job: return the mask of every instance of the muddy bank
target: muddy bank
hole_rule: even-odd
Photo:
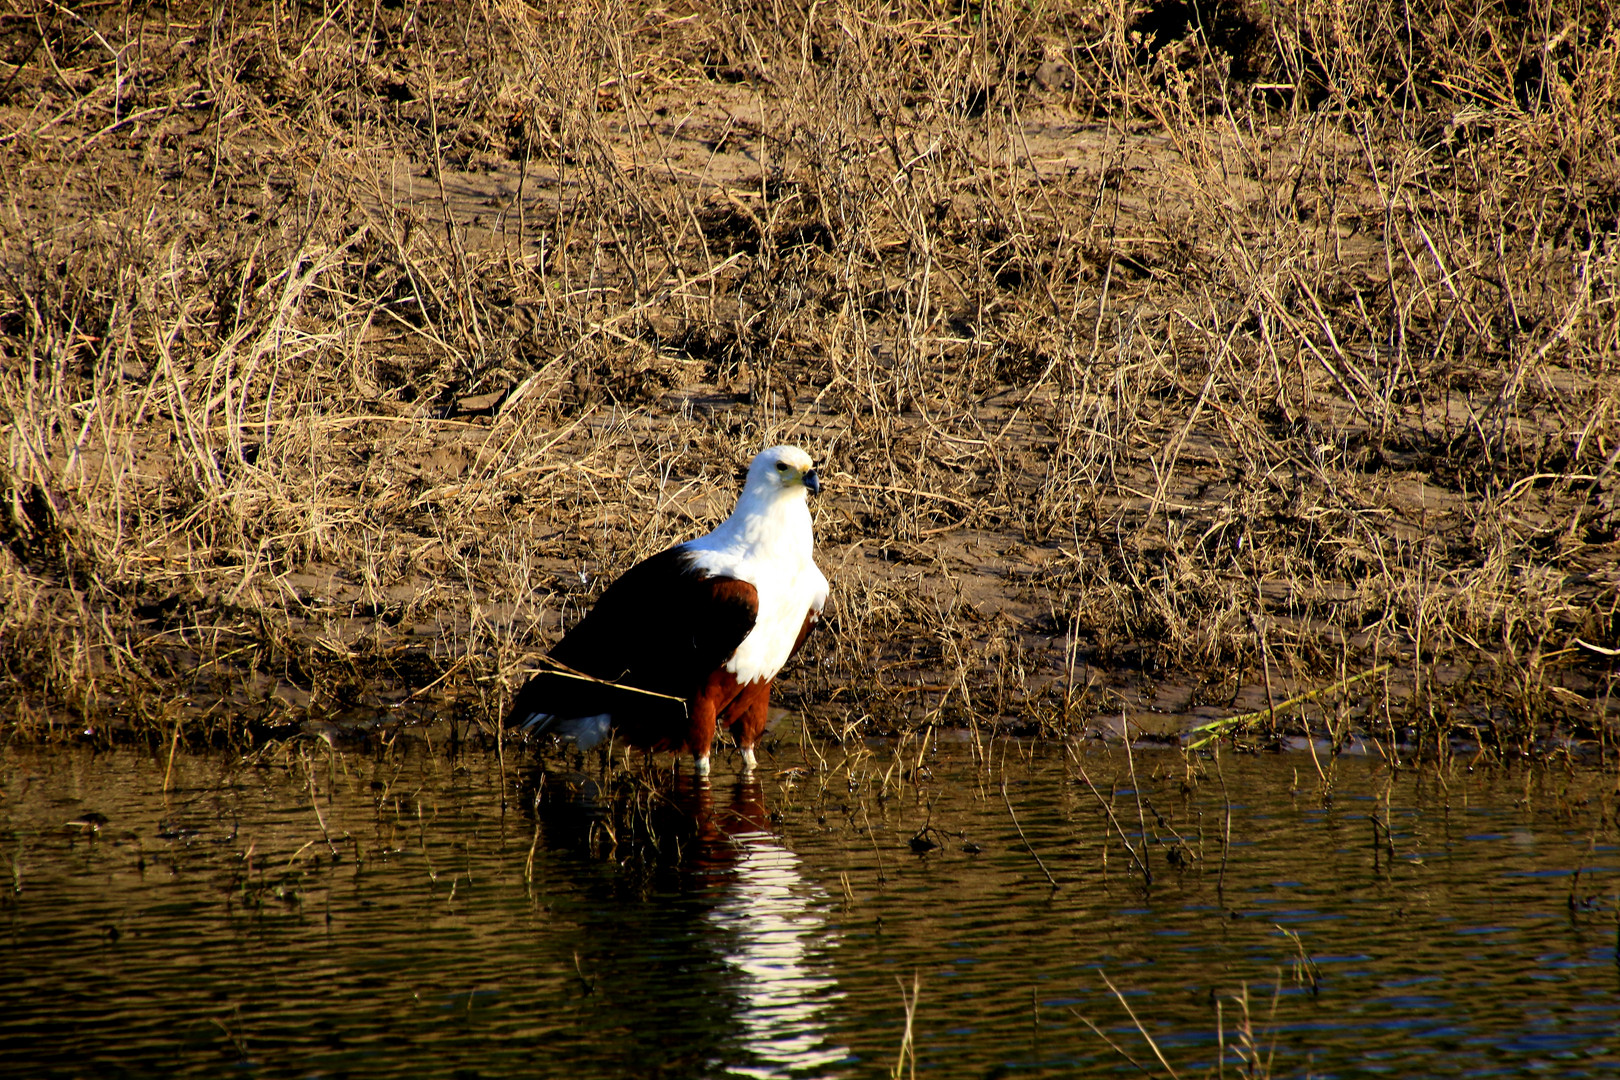
[[[1285,724],[1415,743],[1449,732],[1516,750],[1552,733],[1605,740],[1615,724],[1617,357],[1615,209],[1615,90],[1599,75],[1618,49],[1570,8],[1570,32],[1547,45],[1535,18],[1424,9],[1421,50],[1372,21],[1347,27],[1306,3],[1286,18],[1223,8],[1207,27],[1150,10],[1127,21],[1075,8],[943,18],[930,9],[534,9],[452,4],[331,15],[246,3],[4,21],[3,152],[0,527],[0,701],[10,734],[95,731],[234,740],[436,718],[486,727],[560,628],[631,562],[718,521],[758,446],[788,440],[810,448],[829,483],[815,522],[833,597],[828,619],[779,698],[834,734],[953,723],[1052,733],[1259,710],[1374,670],[1378,675],[1285,709]]]

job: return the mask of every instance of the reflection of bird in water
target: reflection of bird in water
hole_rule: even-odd
[[[807,498],[822,486],[808,454],[796,447],[778,445],[755,456],[734,512],[714,531],[642,561],[620,577],[550,653],[546,668],[535,674],[517,696],[507,718],[508,725],[570,738],[586,749],[615,732],[624,742],[646,749],[691,752],[700,773],[708,772],[711,749],[719,725],[730,728],[748,768],[755,766],[754,745],[766,728],[772,680],[803,644],[829,595],[827,581],[813,561],[813,538]]]
[[[614,999],[643,994],[638,1030],[654,1019],[662,1039],[653,1055],[672,1053],[707,1075],[780,1076],[833,1076],[851,1053],[831,1036],[832,1009],[843,998],[831,969],[827,894],[802,874],[800,861],[771,831],[762,785],[750,775],[738,780],[721,806],[707,778],[661,776],[657,786],[629,773],[609,781],[606,789],[580,776],[544,775],[534,799],[548,847],[563,846],[617,862],[611,896],[591,905],[610,918],[614,933],[585,932],[589,969],[612,981]],[[693,1045],[672,1049],[671,1038],[693,1040]],[[668,924],[678,918],[679,934]]]
[[[730,1071],[753,1076],[791,1075],[814,1069],[818,1076],[849,1057],[848,1048],[832,1045],[827,1031],[829,1009],[843,997],[820,952],[827,938],[826,894],[800,874],[798,857],[764,828],[764,814],[738,813],[726,826],[736,856],[721,899],[706,917],[727,942],[723,956],[739,975],[736,987],[742,1003],[736,1018],[752,1063],[732,1065]],[[739,796],[751,791],[756,799],[747,809],[759,808],[757,782],[745,780],[738,787]]]

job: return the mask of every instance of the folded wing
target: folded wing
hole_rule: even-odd
[[[600,727],[630,723],[648,733],[636,741],[659,743],[658,731],[667,725],[672,741],[684,736],[687,702],[699,693],[708,674],[722,667],[754,626],[759,600],[754,586],[734,578],[708,574],[694,567],[681,545],[640,562],[611,585],[588,613],[550,653],[551,668],[536,673],[519,693],[509,714],[509,724],[578,736],[565,725],[570,719],[591,718]]]

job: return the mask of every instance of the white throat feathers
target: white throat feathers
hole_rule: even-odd
[[[807,496],[821,488],[810,457],[797,447],[779,446],[765,450],[755,457],[733,513],[715,530],[682,546],[693,566],[711,574],[731,577],[752,584],[758,593],[758,611],[753,629],[738,647],[726,667],[742,685],[774,677],[788,661],[808,614],[819,612],[827,599],[828,583],[813,561],[813,536]]]

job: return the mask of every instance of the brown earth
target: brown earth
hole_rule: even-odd
[[[249,739],[448,716],[488,727],[536,657],[604,582],[644,555],[703,530],[726,512],[751,453],[781,440],[810,448],[829,483],[815,518],[832,611],[778,697],[840,736],[940,722],[1053,733],[1139,726],[1159,733],[1329,688],[1287,714],[1331,735],[1438,745],[1448,733],[1517,751],[1554,732],[1605,740],[1613,731],[1617,593],[1614,463],[1620,454],[1617,30],[1589,6],[1546,2],[1518,14],[1430,4],[1409,20],[1327,4],[1159,6],[941,10],[925,5],[533,6],[509,2],[361,7],[264,4],[58,7],[1,15],[0,412],[8,453],[0,469],[0,723],[25,738],[85,729]]]

